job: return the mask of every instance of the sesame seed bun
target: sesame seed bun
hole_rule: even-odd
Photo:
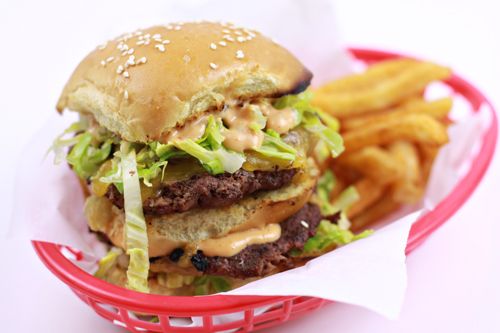
[[[270,97],[299,92],[309,85],[312,75],[296,58],[285,49],[269,39],[254,31],[225,24],[204,22],[158,26],[124,35],[105,44],[90,53],[78,66],[65,87],[57,105],[59,113],[66,109],[92,115],[103,126],[131,142],[165,141],[170,130],[208,111],[216,110],[229,101],[251,99],[255,97]]]
[[[299,174],[292,184],[275,191],[265,192],[244,199],[236,204],[224,208],[202,209],[194,209],[186,212],[170,214],[156,217],[146,217],[150,257],[158,257],[167,255],[174,249],[171,244],[178,242],[178,246],[188,243],[195,243],[205,239],[221,237],[231,232],[247,229],[249,225],[279,223],[295,213],[307,203],[314,190],[319,172],[314,162],[310,159],[308,168]],[[85,214],[91,229],[105,234],[115,246],[126,249],[124,226],[124,212],[116,207],[105,197],[90,196],[86,201]]]

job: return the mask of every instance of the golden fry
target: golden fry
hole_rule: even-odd
[[[355,183],[356,190],[361,198],[351,206],[347,211],[347,215],[349,219],[350,219],[358,215],[362,212],[368,207],[377,201],[381,197],[384,192],[384,188],[378,183],[368,178],[365,178]]]
[[[373,124],[347,132],[343,135],[346,151],[354,151],[372,145],[384,145],[399,140],[404,140],[434,146],[439,146],[448,142],[448,137],[446,129],[443,125],[433,118],[427,115],[421,114],[410,114],[393,119],[389,119],[384,122]]]
[[[357,90],[375,86],[379,81],[386,80],[400,72],[414,65],[415,61],[410,59],[399,58],[401,59],[397,59],[379,62],[367,68],[364,72],[347,76],[330,82],[324,85],[316,91],[323,93],[336,92],[351,92]]]
[[[422,181],[424,185],[428,183],[427,182],[429,178],[434,161],[438,153],[440,148],[432,146],[420,145],[419,148],[421,155],[421,165]]]
[[[405,141],[398,141],[389,145],[389,151],[398,162],[403,172],[398,180],[396,180],[392,187],[392,195],[394,200],[401,203],[410,204],[416,203],[421,199],[424,192],[419,158],[417,148],[412,143]]]
[[[397,107],[374,114],[367,114],[356,117],[345,119],[341,124],[341,131],[348,131],[357,128],[368,126],[371,124],[387,121],[389,119],[395,119],[408,114],[426,114],[438,120],[444,119],[452,108],[452,99],[448,97],[432,101],[426,101],[421,98],[409,100]]]
[[[384,109],[397,104],[409,97],[419,93],[432,81],[446,79],[451,73],[449,69],[432,63],[404,59],[402,60],[393,60],[377,64],[369,68],[366,72],[335,81],[316,90],[313,100],[313,104],[339,118],[345,118],[351,116]]]
[[[369,207],[357,216],[351,220],[351,228],[349,228],[355,232],[363,230],[366,226],[388,215],[396,210],[401,207],[401,204],[393,200],[391,196],[382,195],[380,199],[376,203]]]
[[[347,152],[339,158],[337,162],[346,167],[353,168],[380,184],[386,184],[396,180],[401,175],[402,171],[398,162],[394,157],[385,150],[376,146],[369,146],[352,153]]]

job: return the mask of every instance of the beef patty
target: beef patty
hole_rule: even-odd
[[[184,212],[194,208],[216,208],[229,206],[242,199],[246,196],[261,191],[276,190],[291,183],[293,176],[297,173],[297,169],[293,169],[266,171],[259,171],[249,172],[241,169],[232,174],[228,173],[217,175],[204,174],[193,176],[187,180],[175,182],[164,186],[160,189],[156,196],[148,198],[144,203],[143,211],[147,215],[163,215],[171,213],[175,213]],[[106,197],[112,201],[115,206],[123,209],[124,203],[123,196],[114,185],[110,185],[107,190]]]
[[[259,277],[271,273],[277,268],[289,268],[293,267],[292,259],[288,256],[288,252],[293,249],[302,249],[306,241],[315,234],[318,225],[322,217],[318,206],[310,203],[308,203],[296,213],[281,223],[281,235],[279,239],[272,243],[249,246],[236,255],[229,257],[207,257],[200,250],[196,255],[192,257],[191,261],[197,270],[202,271],[206,274],[226,276],[237,278]]]

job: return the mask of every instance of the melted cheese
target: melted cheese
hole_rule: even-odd
[[[250,245],[259,244],[263,244],[273,242],[279,239],[281,235],[281,228],[279,224],[269,224],[260,228],[253,228],[242,231],[229,234],[223,237],[201,241],[198,247],[206,256],[218,256],[229,257],[237,254]]]

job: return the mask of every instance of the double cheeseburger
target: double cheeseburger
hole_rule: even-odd
[[[72,169],[80,179],[87,197],[84,210],[90,229],[113,247],[101,261],[96,275],[110,282],[140,291],[173,295],[188,295],[226,290],[258,278],[300,265],[304,257],[299,255],[307,241],[315,234],[323,215],[314,198],[319,172],[316,157],[326,151],[336,157],[342,150],[342,141],[335,128],[335,120],[310,106],[307,89],[312,77],[312,73],[284,48],[257,32],[230,24],[201,22],[158,26],[125,34],[96,48],[80,63],[67,83],[57,104],[58,112],[68,109],[79,113],[80,120],[69,127],[53,144],[58,158],[63,154]]]

